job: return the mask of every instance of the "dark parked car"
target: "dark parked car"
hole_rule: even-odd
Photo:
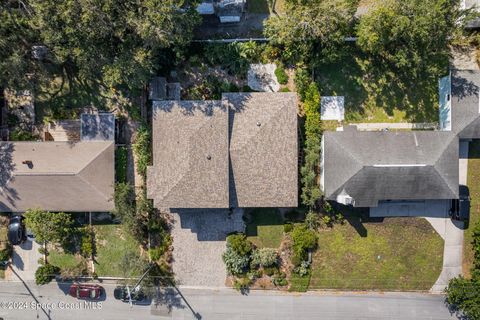
[[[459,190],[459,199],[453,199],[451,203],[451,208],[449,212],[450,217],[454,220],[465,221],[469,221],[470,207],[470,199],[468,186],[460,185]]]
[[[129,290],[126,286],[119,286],[114,289],[114,295],[115,299],[120,300],[124,302],[129,302],[128,294]],[[138,287],[134,290],[130,289],[130,294],[132,303],[133,302],[142,301],[146,298],[144,293],[143,292],[140,287]]]
[[[9,242],[13,245],[18,245],[22,243],[26,238],[25,231],[25,227],[23,223],[23,217],[19,215],[13,215],[10,219],[10,221],[8,227],[8,238]]]
[[[69,291],[69,294],[73,297],[80,299],[87,299],[98,300],[101,296],[103,292],[103,288],[99,285],[95,284],[72,284]]]

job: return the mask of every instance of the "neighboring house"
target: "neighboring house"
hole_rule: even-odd
[[[0,212],[23,212],[30,208],[39,208],[51,211],[84,212],[105,212],[113,210],[114,174],[114,143],[110,141],[100,141],[96,142],[80,142],[76,143],[64,142],[0,142]]]
[[[219,19],[221,23],[236,23],[240,22],[246,7],[246,0],[204,0],[199,4],[197,8],[197,12],[202,15],[216,15]]]
[[[429,200],[458,198],[459,178],[459,139],[480,138],[480,102],[479,97],[480,71],[457,71],[439,81],[440,107],[440,131],[387,131],[367,132],[357,131],[355,127],[346,127],[344,131],[325,132],[322,142],[321,185],[326,199],[359,207],[376,207],[381,201],[400,200]]]
[[[226,93],[217,101],[153,101],[153,165],[147,168],[147,194],[157,208],[221,208],[244,207],[297,207],[298,201],[297,96],[292,93]]]

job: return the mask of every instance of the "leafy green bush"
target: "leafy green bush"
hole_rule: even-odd
[[[310,230],[315,230],[319,228],[320,224],[320,219],[318,213],[317,213],[313,211],[309,211],[309,212],[306,216],[305,223]]]
[[[455,311],[461,311],[465,315],[465,319],[480,319],[480,279],[466,279],[460,276],[451,280],[450,281],[445,291],[446,291],[447,296],[446,300]]]
[[[152,261],[158,261],[162,256],[165,252],[165,247],[163,246],[158,246],[160,247],[151,248],[148,250],[149,256]]]
[[[306,225],[298,225],[293,228],[291,235],[293,242],[293,254],[297,259],[295,265],[298,265],[299,260],[303,261],[306,260],[307,254],[307,250],[316,248],[317,242],[317,237],[314,231],[310,230]]]
[[[240,255],[236,252],[231,247],[227,245],[226,252],[221,256],[226,266],[227,271],[229,274],[236,275],[241,274],[245,272],[248,266],[250,261],[250,257],[245,255]]]
[[[52,281],[59,272],[61,270],[57,267],[49,264],[46,264],[39,267],[38,268],[35,273],[35,281],[37,285],[41,285],[46,284]]]
[[[294,227],[295,226],[291,223],[285,223],[284,226],[284,233],[288,233],[292,231]]]
[[[295,268],[294,267],[294,272],[303,277],[307,275],[308,275],[309,271],[310,263],[307,261],[302,261],[300,265]]]
[[[240,43],[230,43],[228,44],[210,44],[206,45],[204,55],[207,59],[208,63],[213,66],[220,66],[226,70],[231,74],[241,75],[239,76],[246,75],[248,68],[249,64],[249,60],[247,58],[249,54],[245,53],[246,48],[242,54],[242,49]]]
[[[143,125],[137,130],[137,134],[134,145],[132,145],[133,151],[136,157],[137,165],[138,170],[141,175],[145,177],[146,175],[147,166],[149,165],[151,160],[150,145],[150,132],[147,126]]]
[[[256,266],[269,267],[277,264],[278,260],[278,254],[276,250],[272,248],[261,248],[253,251],[252,258],[252,264]]]
[[[263,270],[264,274],[268,275],[266,276],[271,276],[275,274],[277,271],[278,273],[278,269],[275,265],[275,267],[264,267]]]
[[[234,252],[241,256],[245,256],[249,255],[252,251],[253,249],[253,245],[247,238],[245,234],[232,234],[227,237],[227,247],[228,247],[232,248]]]
[[[278,91],[283,92],[290,92],[290,89],[287,87],[283,87],[285,88],[282,88]]]
[[[116,149],[115,156],[115,169],[116,181],[120,183],[125,183],[127,180],[127,167],[128,151],[126,147],[119,147]]]
[[[38,139],[38,137],[33,135],[31,132],[26,131],[19,128],[16,129],[10,132],[10,140],[13,141],[34,141]]]
[[[0,253],[0,261],[6,261],[10,260],[10,259],[12,255],[12,249],[11,245],[7,244],[5,248],[6,249],[1,250]]]
[[[285,71],[284,67],[280,65],[280,66],[277,67],[275,71],[275,74],[279,83],[283,85],[287,84],[289,79],[287,74]]]
[[[306,93],[311,82],[307,69],[302,66],[297,66],[295,73],[294,81],[296,88],[296,90],[302,102],[304,101],[306,97]]]
[[[81,243],[81,252],[84,257],[88,258],[92,257],[94,252],[93,239],[93,228],[89,227],[85,227],[82,234]]]
[[[272,283],[276,286],[284,286],[288,285],[288,282],[286,278],[286,274],[285,273],[281,271],[277,271],[273,276],[272,279]]]
[[[252,283],[252,280],[248,277],[242,277],[238,278],[235,278],[234,283],[233,285],[236,290],[241,291],[247,290]]]
[[[304,158],[304,163],[300,170],[301,175],[302,191],[301,196],[303,204],[311,208],[315,206],[318,201],[321,197],[321,192],[317,177],[317,169],[320,164],[321,144],[322,129],[321,124],[319,108],[320,102],[320,96],[316,84],[312,82],[305,94],[305,101],[304,105],[305,113],[305,135]]]

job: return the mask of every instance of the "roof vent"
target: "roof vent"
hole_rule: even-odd
[[[211,160],[211,155],[207,155],[207,159],[210,160]]]
[[[259,128],[261,125],[261,124],[258,120],[256,124]]]

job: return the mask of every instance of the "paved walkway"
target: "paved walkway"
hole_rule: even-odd
[[[230,233],[237,231],[244,231],[245,227],[242,218],[243,210],[239,209],[234,210],[233,214],[229,214],[229,210],[219,209],[192,209],[190,210],[180,210],[172,213],[174,220],[174,226],[172,231],[173,243],[173,270],[180,285],[199,287],[208,287],[212,288],[225,287],[226,274],[226,270],[222,259],[222,255],[225,250],[226,236]]]
[[[443,291],[451,279],[462,274],[463,244],[464,234],[463,227],[463,222],[453,221],[448,218],[427,218],[437,232],[441,235],[444,240],[443,268],[441,273],[435,284],[431,289],[431,292],[438,293]],[[468,151],[468,142],[460,141],[460,148],[459,171],[459,183],[465,185],[467,181]]]

